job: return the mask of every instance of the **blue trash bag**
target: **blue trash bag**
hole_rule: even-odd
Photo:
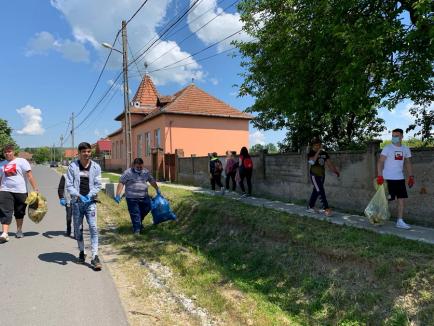
[[[151,211],[153,218],[153,223],[154,225],[170,220],[176,220],[176,216],[170,208],[169,202],[160,194],[156,194],[158,195],[151,199]]]

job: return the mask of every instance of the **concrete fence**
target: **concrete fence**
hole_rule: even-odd
[[[362,213],[375,191],[374,186],[374,180],[376,176],[376,166],[377,158],[380,152],[379,141],[371,143],[364,151],[351,151],[329,152],[331,159],[341,172],[340,178],[335,177],[332,173],[327,172],[325,186],[329,203],[332,207]],[[277,199],[296,202],[307,201],[312,191],[312,187],[309,177],[309,168],[307,162],[307,153],[303,151],[299,153],[271,154],[262,153],[252,157],[254,164],[253,181],[253,195],[272,197]],[[407,209],[404,218],[410,222],[434,227],[434,149],[412,149],[412,161],[416,184],[412,189],[408,189]],[[208,157],[190,157],[186,158],[177,158],[177,183],[209,187]],[[392,214],[396,213],[394,204],[391,204]]]

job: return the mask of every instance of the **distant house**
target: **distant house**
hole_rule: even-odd
[[[171,96],[163,96],[159,94],[150,77],[146,75],[141,82],[136,93],[131,102],[132,146],[133,158],[138,157],[143,158],[146,167],[155,172],[161,172],[161,166],[165,154],[175,154],[175,151],[185,156],[205,156],[209,153],[216,152],[221,155],[230,150],[239,152],[240,148],[248,145],[250,115],[236,109],[209,94],[192,83]],[[108,136],[112,142],[112,153],[111,160],[106,160],[106,166],[111,169],[120,169],[125,168],[124,129],[125,121],[124,112],[114,119],[121,122],[122,127]]]
[[[69,160],[71,160],[77,157],[78,153],[77,149],[66,148],[68,149],[64,149],[64,159]]]
[[[110,139],[108,138],[103,138],[99,140],[94,144],[92,144],[92,148],[96,150],[95,151],[96,156],[101,157],[105,157],[106,159],[110,158],[112,149],[112,143]]]
[[[33,154],[29,153],[30,152],[21,151],[18,153],[18,157],[25,159],[28,161],[32,161],[33,159]]]

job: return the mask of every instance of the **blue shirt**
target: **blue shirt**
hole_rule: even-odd
[[[138,172],[131,168],[130,168],[125,171],[120,178],[120,183],[125,184],[125,194],[126,198],[142,198],[148,196],[148,186],[147,182],[154,182],[154,178],[152,177],[150,173],[147,169],[143,169],[142,171]]]

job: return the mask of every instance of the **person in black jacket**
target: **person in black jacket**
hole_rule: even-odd
[[[223,185],[221,181],[221,176],[223,171],[223,167],[222,163],[219,159],[216,152],[213,152],[211,156],[209,164],[210,178],[211,188],[214,192],[215,190],[216,183],[220,190],[222,195],[226,194],[225,193],[225,187],[223,187]]]
[[[66,189],[65,183],[66,175],[62,175],[59,183],[58,190],[58,194],[60,205],[64,206],[66,211],[66,229],[65,236],[71,236],[71,231],[72,213],[71,198],[69,194]]]

